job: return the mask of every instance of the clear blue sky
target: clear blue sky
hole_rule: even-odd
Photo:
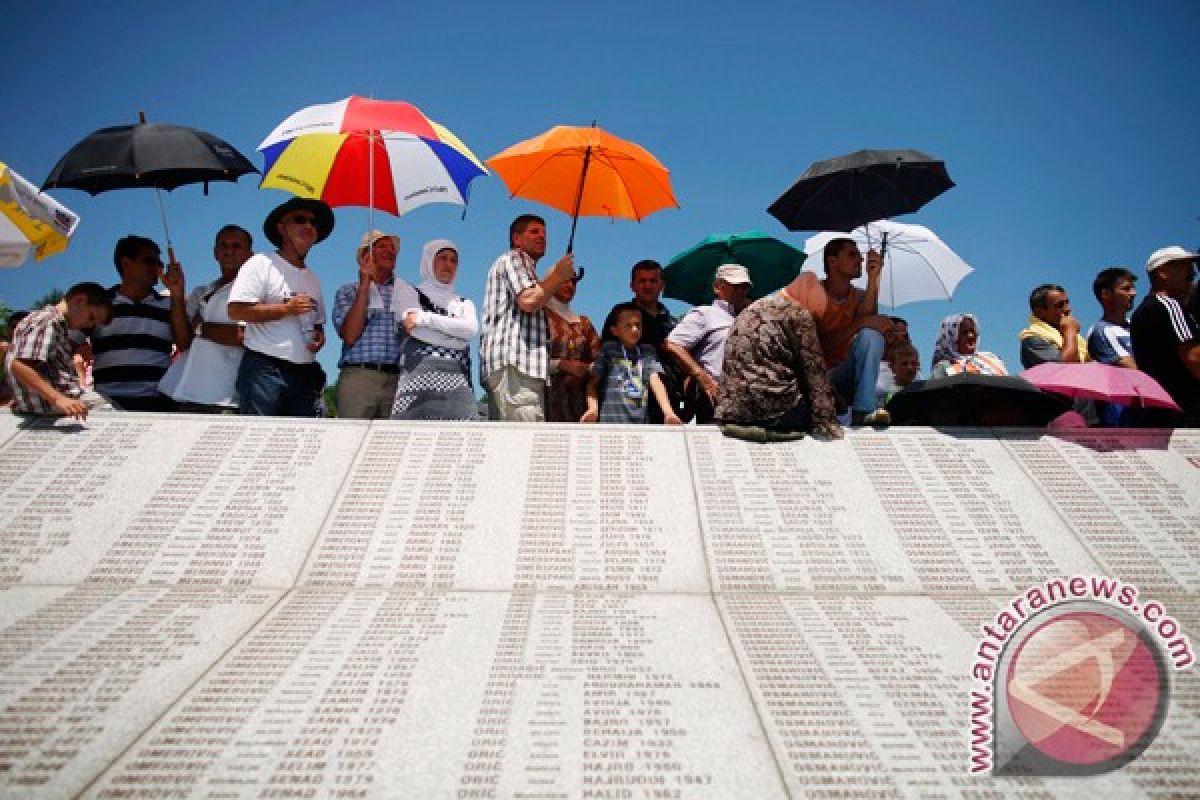
[[[639,223],[590,218],[579,221],[576,258],[589,269],[575,306],[595,320],[628,294],[628,266],[643,257],[665,261],[710,233],[759,228],[801,247],[808,234],[788,232],[764,210],[813,161],[861,148],[912,147],[944,158],[958,186],[904,221],[929,225],[976,269],[951,300],[902,306],[927,371],[938,319],[957,310],[980,316],[983,346],[1016,366],[1016,331],[1025,323],[1029,288],[1046,281],[1064,284],[1085,327],[1099,315],[1089,284],[1104,266],[1127,265],[1139,273],[1143,292],[1145,257],[1159,245],[1200,245],[1200,80],[1200,6],[1193,2],[831,3],[338,3],[296,1],[287,3],[5,3],[0,102],[10,119],[0,134],[0,159],[39,185],[64,151],[96,128],[148,119],[204,128],[228,140],[261,167],[255,147],[285,116],[302,107],[355,94],[411,101],[459,135],[482,159],[556,124],[598,124],[649,149],[669,168],[681,209],[662,211]],[[79,280],[117,282],[110,255],[115,238],[134,231],[163,241],[153,191],[118,191],[95,196],[64,189],[53,194],[84,219],[67,253],[0,273],[0,299],[15,309]],[[570,220],[559,212],[509,197],[498,177],[475,180],[466,220],[456,206],[427,206],[401,218],[377,216],[380,226],[402,237],[398,275],[415,279],[421,243],[440,236],[458,241],[464,258],[457,286],[479,303],[487,268],[505,245],[507,223],[519,212],[543,213],[550,225],[550,258],[564,250]],[[216,276],[210,241],[219,225],[236,221],[261,236],[261,219],[288,195],[258,188],[255,175],[235,184],[183,187],[165,196],[175,245],[192,285]],[[337,230],[308,259],[323,281],[327,298],[356,275],[352,252],[368,221],[365,209],[339,209]],[[334,337],[321,356],[333,379],[339,343]]]

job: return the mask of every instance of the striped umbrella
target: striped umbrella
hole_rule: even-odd
[[[291,115],[266,137],[257,149],[264,155],[264,177],[259,188],[278,188],[303,197],[321,200],[332,207],[357,206],[380,210],[399,216],[426,203],[441,202],[466,205],[471,180],[488,172],[479,160],[457,136],[406,101],[382,101],[353,96],[333,103],[310,106]]]

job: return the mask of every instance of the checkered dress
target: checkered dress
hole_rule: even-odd
[[[499,257],[492,265],[486,282],[480,350],[480,380],[509,365],[527,376],[548,380],[548,326],[545,311],[523,312],[517,304],[517,296],[526,289],[539,284],[533,259],[520,250],[512,249]]]
[[[28,315],[15,329],[9,357],[9,373],[11,377],[11,361],[18,358],[32,362],[31,366],[57,390],[73,398],[78,398],[82,393],[73,364],[73,349],[66,320],[56,307],[48,306]],[[37,414],[57,414],[56,409],[39,395],[13,379],[14,409],[19,412]]]

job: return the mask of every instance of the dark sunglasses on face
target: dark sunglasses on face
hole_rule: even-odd
[[[153,255],[147,254],[139,257],[138,260],[142,263],[153,266],[163,266],[163,262],[158,255]]]
[[[296,214],[291,216],[290,220],[292,224],[301,225],[311,225],[316,228],[317,222],[315,216],[299,214]]]

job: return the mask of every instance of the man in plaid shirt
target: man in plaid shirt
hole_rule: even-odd
[[[106,402],[98,393],[82,391],[73,362],[73,345],[69,337],[69,330],[88,330],[107,323],[112,319],[112,301],[106,289],[98,284],[87,282],[72,286],[59,303],[28,314],[14,330],[12,346],[8,355],[8,370],[13,382],[14,410],[19,413],[68,416],[78,419],[85,419],[89,410]]]
[[[389,419],[396,392],[401,339],[392,306],[395,283],[394,273],[400,237],[373,230],[365,234],[356,252],[359,270],[358,281],[344,285],[336,292],[332,318],[343,343],[339,364],[340,374],[337,386],[338,416],[346,418]]]
[[[510,248],[493,263],[486,282],[480,351],[481,381],[488,391],[489,415],[492,420],[539,422],[544,420],[544,393],[548,375],[548,326],[544,309],[562,283],[574,276],[573,256],[569,253],[561,258],[542,281],[537,278],[536,265],[546,252],[547,238],[544,220],[536,215],[520,215],[510,225]]]

